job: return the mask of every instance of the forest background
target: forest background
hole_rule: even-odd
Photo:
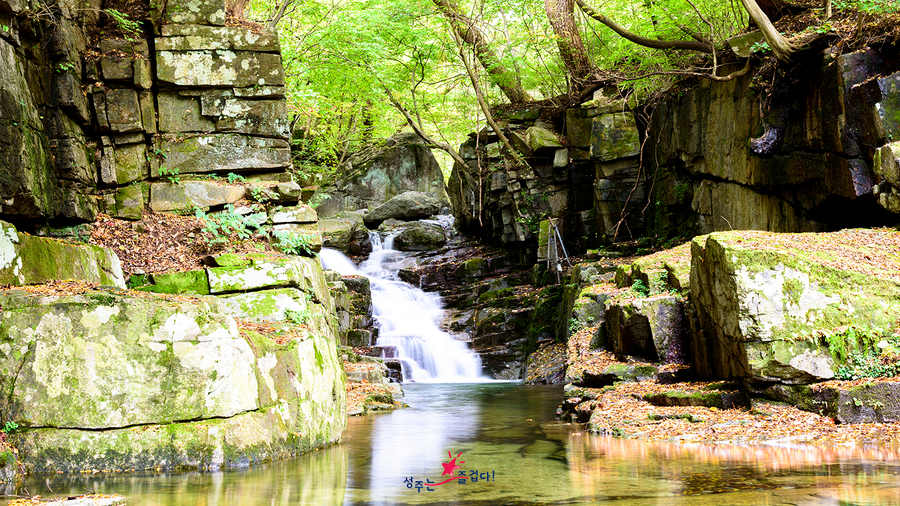
[[[631,104],[650,104],[684,78],[726,80],[753,71],[763,93],[767,83],[805,53],[828,46],[844,52],[880,40],[900,40],[900,0],[809,0],[803,4],[789,4],[781,0],[589,0],[319,0],[227,0],[231,23],[265,29],[278,28],[286,74],[298,173],[312,186],[323,181],[352,153],[370,141],[412,128],[434,146],[447,175],[454,160],[461,160],[455,149],[467,134],[488,126],[500,131],[493,118],[506,107],[539,101],[545,109],[561,109],[590,99],[595,90],[612,87]],[[760,28],[761,36],[744,58],[734,53],[726,39]]]

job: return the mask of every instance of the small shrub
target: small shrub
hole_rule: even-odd
[[[305,255],[309,256],[313,255],[313,248],[311,242],[312,236],[309,234],[296,233],[288,231],[280,231],[274,231],[273,234],[278,241],[276,248],[286,254],[301,255]]]
[[[180,184],[180,170],[177,168],[173,168],[159,167],[159,173],[160,177],[168,180],[172,184]]]
[[[227,204],[224,211],[210,215],[199,209],[195,209],[194,213],[196,217],[202,220],[204,224],[201,230],[204,234],[204,240],[208,246],[213,246],[223,244],[234,238],[241,240],[249,239],[254,231],[263,232],[258,218],[260,213],[244,216],[235,212],[233,205]]]
[[[650,288],[645,284],[643,280],[638,279],[633,282],[631,286],[631,290],[636,293],[640,297],[648,297],[650,294]]]

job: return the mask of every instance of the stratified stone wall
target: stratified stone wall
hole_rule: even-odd
[[[151,14],[154,33],[149,37],[107,38],[96,41],[88,37],[104,4],[96,0],[86,9],[71,9],[65,1],[58,0],[59,20],[55,23],[34,15],[25,1],[0,2],[0,161],[7,168],[0,177],[0,219],[35,221],[91,221],[100,211],[121,218],[138,219],[164,192],[170,180],[196,174],[262,173],[279,180],[291,165],[282,62],[277,34],[225,25],[225,0],[171,0]],[[45,38],[52,41],[45,49],[41,42]]]
[[[870,48],[846,55],[819,54],[793,66],[789,73],[776,79],[770,94],[764,97],[753,86],[752,73],[726,82],[705,81],[680,83],[675,92],[651,107],[617,97],[614,90],[599,89],[592,100],[566,110],[564,115],[536,107],[498,115],[514,148],[527,159],[529,167],[512,167],[496,134],[487,129],[473,135],[459,148],[468,164],[455,167],[448,185],[458,223],[469,232],[503,244],[534,244],[540,220],[557,217],[564,243],[571,249],[641,236],[665,239],[722,230],[815,231],[896,223],[900,207],[900,62],[895,54],[884,54]]]
[[[447,186],[459,225],[469,231],[506,244],[535,242],[540,222],[547,218],[559,218],[566,243],[583,245],[596,240],[627,240],[643,231],[643,217],[639,211],[645,200],[645,177],[640,168],[640,133],[634,114],[614,90],[604,89],[595,93],[595,98],[577,107],[570,108],[558,123],[542,118],[542,110],[537,106],[512,112],[505,119],[509,130],[507,134],[513,147],[528,160],[529,166],[511,167],[500,159],[505,150],[494,131],[487,130],[474,134],[460,147],[460,155],[468,161],[465,167],[455,166]]]

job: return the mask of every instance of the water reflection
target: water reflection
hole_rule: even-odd
[[[900,452],[893,449],[710,446],[695,444],[653,443],[589,435],[580,426],[557,423],[552,414],[562,394],[558,387],[526,387],[500,383],[475,384],[415,384],[406,386],[409,409],[378,415],[351,418],[343,443],[290,461],[239,472],[131,475],[127,476],[54,476],[48,484],[60,496],[93,491],[127,495],[130,506],[239,505],[246,506],[386,504],[442,504],[475,505],[502,504],[728,505],[783,504],[806,505],[900,505]],[[406,488],[402,478],[439,481],[449,450],[454,456],[461,451],[464,471],[493,472],[494,480],[462,483],[452,482],[429,491]],[[29,479],[29,493],[52,497],[42,478]]]

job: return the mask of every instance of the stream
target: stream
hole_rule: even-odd
[[[900,505],[900,452],[893,449],[707,446],[696,444],[656,443],[588,434],[580,425],[561,424],[552,416],[562,394],[560,387],[493,382],[462,384],[419,383],[405,385],[408,409],[351,418],[341,443],[296,459],[240,471],[205,473],[144,473],[124,475],[67,475],[27,478],[24,486],[30,494],[54,497],[49,488],[61,495],[75,495],[90,491],[127,496],[129,506],[239,505],[243,506],[444,504],[465,505],[569,504],[662,505]],[[426,488],[426,482],[439,483],[452,454],[468,479]],[[477,472],[478,482],[468,478],[472,471]]]

